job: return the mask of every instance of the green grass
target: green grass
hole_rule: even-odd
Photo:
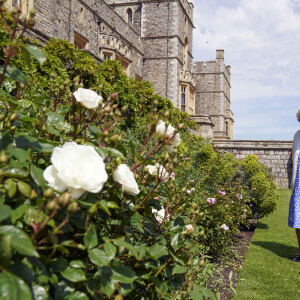
[[[300,262],[296,263],[290,260],[296,254],[298,246],[295,231],[287,225],[290,189],[280,189],[280,198],[278,208],[273,214],[260,220],[257,225],[255,232],[245,258],[236,288],[237,294],[231,298],[237,300],[248,299],[246,300],[257,299],[295,300],[300,299]]]

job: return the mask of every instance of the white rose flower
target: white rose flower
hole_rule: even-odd
[[[169,123],[168,127],[166,127],[165,122],[161,120],[160,119],[157,123],[156,127],[156,131],[155,133],[157,137],[165,137],[169,139],[172,137],[172,139],[167,143],[169,144],[165,146],[167,151],[170,153],[173,152],[175,147],[179,146],[179,145],[181,141],[179,133],[176,133],[174,136],[175,130],[175,128],[171,125]]]
[[[158,175],[160,180],[164,182],[168,181],[169,177],[169,174],[163,166],[157,163],[155,166],[149,165],[146,166],[145,170],[149,172],[151,176],[156,176]]]
[[[226,224],[222,224],[224,225],[220,225],[222,226],[220,227],[226,231],[230,229],[229,228]]]
[[[187,234],[188,233],[192,233],[194,229],[192,224],[190,224],[186,225]]]
[[[49,186],[60,192],[64,192],[67,188],[70,192],[73,198],[79,198],[86,191],[93,193],[97,193],[101,191],[105,182],[107,181],[108,177],[103,160],[98,154],[92,146],[80,145],[74,142],[67,142],[61,147],[55,147],[52,154],[51,159],[52,164],[45,169],[43,175]]]
[[[120,164],[113,173],[113,177],[114,181],[115,181],[122,185],[122,192],[124,192],[135,195],[139,194],[140,190],[139,191],[138,185],[135,180],[133,172],[130,169],[126,164]]]
[[[156,209],[152,208],[152,212],[154,215],[156,220],[160,223],[162,223],[165,217],[165,210],[163,206],[162,209],[158,211]]]
[[[87,89],[79,87],[77,91],[73,93],[74,97],[75,97],[77,102],[79,102],[85,107],[89,109],[94,109],[98,107],[98,105],[102,103],[103,98],[94,91]]]
[[[157,122],[156,129],[156,134],[158,137],[162,137],[166,135],[166,130],[167,132],[166,126],[164,121],[160,120]]]

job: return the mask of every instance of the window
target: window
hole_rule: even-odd
[[[128,8],[126,12],[126,21],[128,24],[132,24],[133,22],[133,12],[131,8]]]
[[[34,7],[34,0],[8,0],[4,1],[8,4],[8,8],[11,7],[16,7],[20,5],[21,5],[21,7],[22,17],[27,16],[29,16],[30,12]]]
[[[229,133],[229,125],[227,120],[225,123],[225,131],[228,136]]]
[[[186,97],[187,99],[186,95],[187,97],[186,92],[186,86],[181,86],[181,111],[185,112],[186,108],[186,99],[187,101]]]
[[[113,53],[111,52],[103,51],[102,54],[103,59],[106,60],[113,59]]]
[[[188,20],[186,16],[185,18],[185,27],[184,28],[186,33],[188,30]]]
[[[184,41],[183,57],[183,69],[187,69],[188,61],[188,40],[186,37]]]
[[[87,49],[88,47],[88,40],[84,38],[75,32],[74,33],[74,42],[75,48],[80,49]]]
[[[83,22],[84,14],[84,10],[82,6],[80,9],[79,19],[79,23],[82,24]]]

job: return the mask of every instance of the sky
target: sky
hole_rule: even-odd
[[[300,103],[300,0],[193,0],[194,8],[194,24],[196,28],[194,32],[193,51],[194,61],[201,61],[216,60],[216,49],[225,49],[225,64],[231,66],[231,108],[234,114],[234,140],[292,140],[295,132],[300,129],[300,125],[295,116]]]

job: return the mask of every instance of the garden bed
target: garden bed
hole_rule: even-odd
[[[243,262],[248,248],[251,242],[256,227],[257,221],[255,218],[250,221],[250,227],[242,229],[236,236],[238,240],[234,247],[234,251],[238,255],[233,259],[233,263],[222,271],[222,274],[224,282],[224,286],[228,286],[228,288],[221,291],[221,295],[220,300],[227,300],[231,298],[233,291],[229,287],[230,282],[229,277],[230,272],[232,272],[232,286],[235,288],[238,278],[240,271],[241,271]]]

